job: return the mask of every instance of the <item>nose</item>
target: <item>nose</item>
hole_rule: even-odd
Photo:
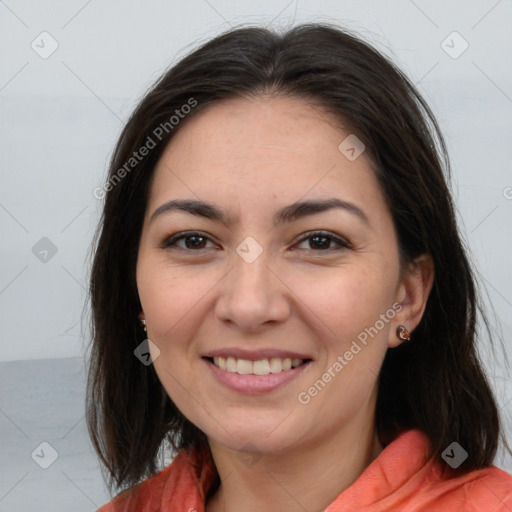
[[[264,250],[256,260],[249,262],[235,252],[231,269],[220,283],[220,293],[215,308],[217,319],[236,325],[240,330],[249,331],[257,331],[271,324],[284,322],[289,316],[290,312],[289,290],[277,272],[270,267],[274,266],[268,256],[268,251]]]

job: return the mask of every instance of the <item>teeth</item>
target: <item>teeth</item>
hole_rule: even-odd
[[[237,364],[236,360],[232,357],[228,357],[226,361],[226,370],[229,372],[233,372],[234,374],[237,370]],[[215,357],[214,360],[214,362],[216,365],[215,361]]]
[[[236,373],[244,375],[248,375],[251,374],[263,376],[272,373],[279,373],[300,366],[305,360],[287,358],[283,359],[277,358],[266,359],[255,361],[240,359],[236,359],[232,357],[214,357],[213,360],[214,364],[221,369],[231,373]]]
[[[268,375],[270,372],[270,367],[269,362],[266,358],[265,360],[261,360],[253,362],[252,367],[252,373],[256,374],[257,375]]]
[[[244,375],[247,375],[252,373],[253,369],[253,364],[252,362],[248,360],[238,359],[237,362],[237,373]]]
[[[270,361],[270,372],[273,373],[280,373],[282,370],[282,360],[278,358],[271,358]]]

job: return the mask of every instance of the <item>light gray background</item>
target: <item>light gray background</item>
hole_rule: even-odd
[[[149,85],[172,63],[209,38],[234,25],[258,23],[284,27],[307,21],[332,21],[353,29],[398,63],[418,87],[431,106],[446,137],[454,171],[453,191],[461,226],[496,312],[493,324],[502,330],[507,353],[512,352],[512,274],[510,270],[512,197],[511,142],[512,91],[512,0],[452,1],[399,0],[387,1],[296,0],[247,2],[228,0],[151,1],[143,2],[83,0],[45,2],[0,0],[0,160],[1,164],[0,219],[3,240],[0,264],[0,310],[3,314],[0,361],[0,433],[2,438],[0,472],[0,511],[92,511],[109,500],[86,431],[84,419],[84,355],[88,338],[80,333],[88,270],[86,255],[102,205],[92,193],[102,182],[113,146],[125,120]],[[499,351],[496,362],[483,342],[481,349],[496,392],[511,442],[512,383]],[[48,442],[59,454],[49,469],[42,469],[30,455],[43,442]],[[494,463],[512,473],[512,460],[500,451]],[[57,249],[56,254],[45,253],[45,236]],[[59,44],[55,52],[46,56],[52,44]]]

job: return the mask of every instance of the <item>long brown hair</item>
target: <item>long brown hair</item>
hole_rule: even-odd
[[[134,350],[146,337],[136,317],[141,309],[135,279],[136,260],[150,182],[155,166],[169,140],[197,112],[209,104],[234,97],[273,94],[291,95],[315,102],[351,126],[351,130],[364,142],[392,215],[398,237],[402,265],[427,252],[432,256],[435,268],[434,283],[421,321],[413,333],[414,341],[387,351],[380,374],[375,424],[382,444],[389,444],[403,429],[418,428],[429,437],[432,452],[440,461],[442,451],[455,440],[469,453],[466,461],[447,478],[492,464],[499,444],[500,424],[496,402],[476,351],[478,312],[487,331],[490,327],[476,290],[476,276],[459,232],[447,180],[450,170],[445,144],[433,114],[410,80],[388,59],[357,36],[329,24],[303,24],[281,34],[259,27],[233,29],[202,45],[167,71],[145,95],[127,122],[113,154],[105,187],[105,204],[96,235],[90,283],[92,338],[86,407],[89,432],[95,448],[108,474],[110,489],[132,486],[157,472],[162,447],[205,449],[205,435],[182,415],[165,392],[152,366],[143,365],[134,355]],[[134,156],[143,146],[150,149],[140,158]]]

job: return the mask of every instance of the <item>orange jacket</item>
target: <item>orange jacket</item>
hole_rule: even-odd
[[[404,432],[388,445],[351,485],[346,489],[326,508],[326,512],[510,512],[512,508],[512,476],[493,465],[444,482],[441,478],[443,467],[432,458],[427,460],[429,441],[426,435],[418,429],[412,429]],[[199,454],[182,450],[169,465],[156,475],[142,482],[131,491],[121,493],[96,512],[204,512],[205,495],[217,476],[211,459],[202,459]]]

